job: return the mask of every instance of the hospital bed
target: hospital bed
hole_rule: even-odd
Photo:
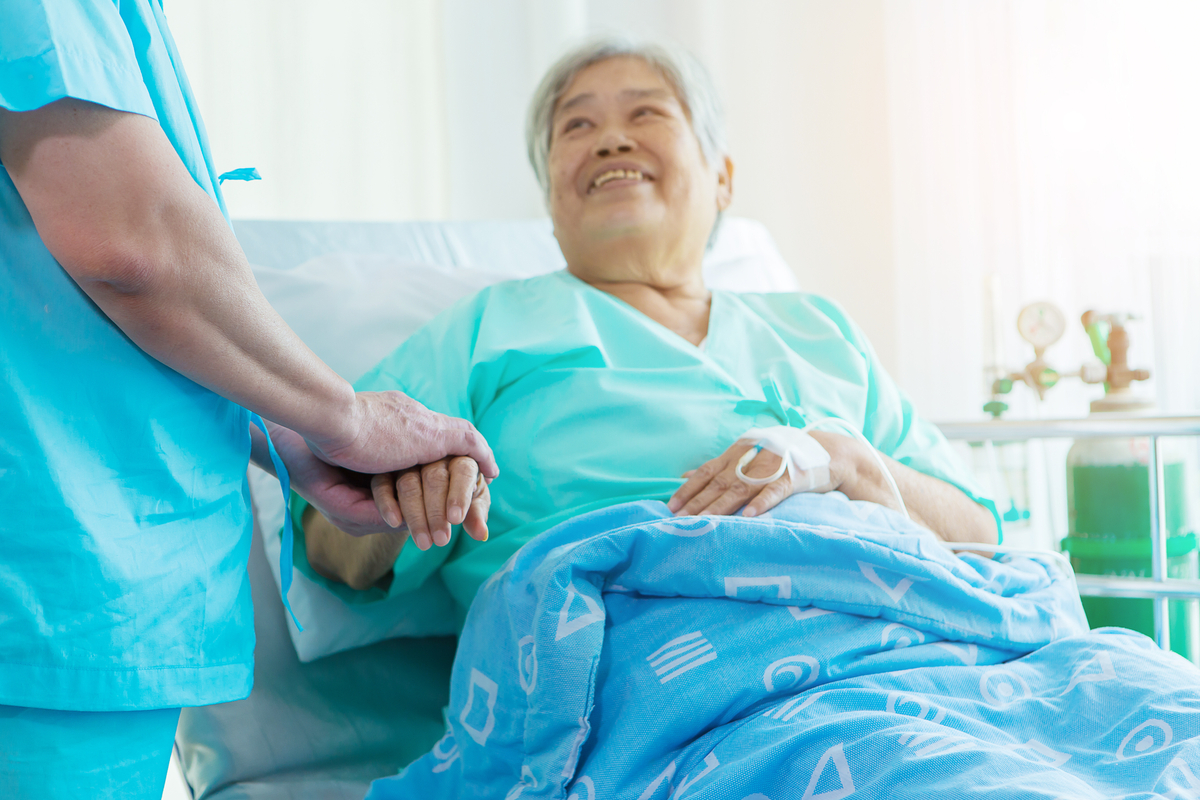
[[[424,752],[444,731],[442,718],[455,642],[452,637],[425,637],[392,608],[351,608],[298,571],[289,599],[305,630],[302,634],[285,616],[278,591],[279,528],[284,510],[278,483],[251,467],[255,530],[249,565],[255,611],[256,657],[254,690],[247,700],[184,711],[176,739],[182,769],[195,797],[224,800],[362,798],[371,779],[392,773]],[[345,223],[238,221],[234,228],[267,298],[312,349],[344,377],[354,381],[438,312],[490,283],[552,272],[565,266],[547,220],[502,222]],[[763,226],[750,220],[726,218],[704,264],[709,286],[744,291],[785,291],[797,289],[795,279]],[[441,692],[419,695],[406,687],[437,685],[441,675]]]
[[[430,678],[449,675],[455,644],[451,636],[423,636],[410,622],[386,607],[350,609],[327,589],[298,573],[290,601],[306,629],[302,633],[287,619],[278,595],[279,528],[284,508],[275,480],[252,468],[251,480],[256,522],[249,567],[255,607],[256,649],[255,688],[249,699],[183,712],[176,742],[183,770],[196,798],[361,798],[372,778],[389,774],[423,753],[444,731],[441,710],[448,700],[446,684]],[[265,294],[291,326],[332,368],[353,381],[436,313],[490,283],[558,270],[564,265],[547,220],[507,222],[328,223],[241,221],[234,226]],[[796,289],[795,279],[762,226],[749,220],[727,219],[705,263],[709,286],[744,291],[786,291]],[[1098,436],[1150,436],[1156,454],[1159,436],[1200,434],[1200,417],[1143,419],[1112,423],[1054,421],[942,425],[949,438],[974,442]],[[1161,457],[1150,471],[1154,543],[1154,575],[1149,579],[1077,576],[1081,594],[1156,598],[1158,644],[1168,647],[1167,599],[1200,597],[1200,582],[1167,579]],[[417,694],[406,687],[440,685],[438,692]]]

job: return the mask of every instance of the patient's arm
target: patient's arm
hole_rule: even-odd
[[[946,541],[995,544],[997,540],[996,526],[992,514],[954,486],[906,466],[879,453],[895,481],[911,518]],[[795,492],[793,476],[786,472],[777,480],[764,486],[754,486],[741,481],[735,474],[736,461],[753,446],[739,440],[721,455],[686,475],[687,480],[669,501],[668,506],[675,514],[731,514],[744,505],[746,517],[764,513]],[[830,455],[830,482],[814,491],[823,492],[839,490],[852,500],[870,501],[899,510],[892,491],[867,445],[847,436],[818,431],[809,431]],[[745,468],[744,473],[752,477],[772,475],[780,462],[779,456],[763,449]]]
[[[357,590],[364,590],[373,586],[390,572],[394,563],[409,535],[407,528],[394,531],[360,536],[351,535],[337,528],[311,505],[302,518],[307,556],[310,564],[317,573],[331,580],[344,583]]]

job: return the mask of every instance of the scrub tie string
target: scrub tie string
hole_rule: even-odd
[[[299,631],[304,631],[291,607],[288,598],[288,593],[292,583],[294,566],[293,559],[294,537],[292,516],[290,504],[291,492],[288,472],[274,446],[267,428],[260,415],[250,412],[250,421],[262,431],[267,441],[269,453],[281,486],[285,505],[280,557],[280,583],[282,603]]]

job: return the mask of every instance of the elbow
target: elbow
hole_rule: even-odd
[[[365,591],[374,587],[382,575],[362,564],[339,563],[335,560],[327,560],[318,555],[309,554],[309,563],[315,572],[326,579],[336,583],[341,583],[356,591]]]
[[[365,591],[374,587],[383,575],[375,574],[366,570],[355,570],[348,574],[343,576],[343,582],[352,589],[358,591]]]
[[[62,266],[90,296],[99,293],[115,298],[134,298],[155,293],[163,283],[170,261],[137,244],[107,241],[97,245],[76,250],[64,247],[65,253],[54,253]]]

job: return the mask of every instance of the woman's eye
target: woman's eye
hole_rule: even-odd
[[[565,123],[562,129],[562,133],[568,133],[572,131],[585,126],[589,124],[587,120],[578,118],[572,119]]]
[[[632,117],[637,118],[652,115],[657,113],[657,110],[649,107],[642,107],[634,110]]]

